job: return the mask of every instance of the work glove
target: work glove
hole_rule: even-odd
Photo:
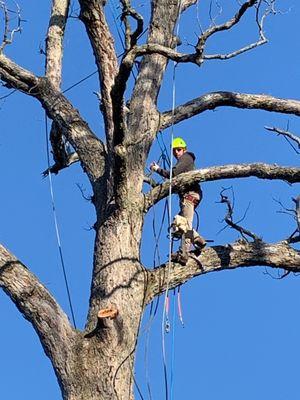
[[[150,170],[154,172],[155,172],[160,168],[158,164],[156,162],[152,162],[150,165]]]

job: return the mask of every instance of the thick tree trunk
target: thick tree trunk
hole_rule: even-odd
[[[70,351],[69,363],[64,374],[65,379],[61,379],[58,375],[64,399],[71,400],[83,400],[133,399],[133,374],[134,352],[142,313],[144,308],[145,298],[146,273],[140,273],[144,270],[139,261],[140,257],[140,244],[143,219],[142,205],[140,201],[129,206],[125,210],[114,210],[111,214],[99,228],[96,234],[93,279],[91,291],[89,315],[85,331],[79,334]],[[117,311],[117,316],[113,318],[98,318],[98,311],[111,307]]]

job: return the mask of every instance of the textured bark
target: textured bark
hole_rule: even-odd
[[[231,92],[214,92],[203,95],[175,108],[173,115],[172,110],[162,113],[160,129],[165,129],[173,124],[175,124],[208,110],[213,110],[218,107],[222,106],[226,106],[249,109],[257,109],[272,112],[277,112],[299,116],[300,116],[300,101],[289,99],[281,99],[266,95],[237,93]]]
[[[106,21],[103,9],[105,2],[93,0],[79,0],[80,7],[81,5],[80,17],[84,24],[94,53],[96,65],[97,65],[99,73],[99,79],[101,91],[101,109],[103,113],[105,125],[105,131],[107,140],[107,144],[111,154],[113,147],[113,135],[114,131],[113,116],[113,107],[111,95],[111,91],[113,87],[118,70],[118,65],[114,47],[114,41]]]
[[[114,41],[105,17],[105,1],[79,0],[80,18],[85,26],[98,69],[101,92],[101,108],[105,122],[106,145],[97,137],[70,102],[60,91],[62,50],[62,43],[69,4],[69,0],[53,0],[47,39],[46,77],[38,77],[0,53],[0,78],[7,86],[17,89],[37,99],[55,124],[57,135],[63,135],[73,146],[91,183],[97,218],[94,228],[96,235],[89,307],[85,329],[81,332],[72,328],[66,316],[48,291],[26,267],[4,248],[0,245],[0,285],[35,328],[45,351],[52,363],[65,400],[133,400],[133,365],[138,332],[145,305],[166,289],[167,266],[163,265],[155,270],[147,269],[141,264],[140,250],[145,213],[150,207],[168,194],[169,181],[143,195],[144,169],[149,151],[158,131],[207,110],[222,106],[263,110],[300,115],[300,101],[277,99],[270,96],[223,92],[209,93],[176,108],[173,117],[171,111],[160,114],[157,109],[157,102],[165,71],[169,59],[197,62],[195,56],[177,53],[174,31],[179,14],[194,4],[197,0],[152,0],[147,42],[143,46],[138,43],[142,25],[140,17],[135,14],[139,24],[132,36],[127,25],[127,48],[119,67],[114,47]],[[171,264],[169,288],[174,287],[201,274],[226,269],[262,265],[293,271],[300,271],[300,253],[286,243],[268,244],[257,240],[252,243],[238,242],[225,246],[215,246],[204,250],[200,256],[192,255],[186,266]],[[183,174],[172,181],[172,191],[178,191],[192,182],[255,176],[261,179],[280,179],[292,183],[300,181],[300,168],[260,164],[213,167]],[[129,102],[124,106],[124,96],[135,58],[143,56]],[[100,312],[108,308],[116,309],[117,315],[111,319],[98,317]],[[231,26],[238,22],[248,6],[242,6]],[[130,1],[120,2],[129,13]],[[296,198],[297,216],[299,226],[299,199]],[[56,155],[55,145],[62,146],[58,136],[53,146]],[[215,27],[206,34],[206,38],[219,29]],[[245,3],[252,7],[256,1],[250,0]]]
[[[183,266],[173,263],[169,273],[168,287],[171,289],[199,275],[211,272],[228,269],[234,269],[239,267],[264,266],[269,266],[273,268],[281,268],[288,271],[296,272],[300,272],[300,252],[292,248],[285,242],[274,244],[269,244],[258,240],[252,243],[241,240],[226,246],[214,246],[203,250],[200,256],[196,257],[196,255],[190,257],[187,265]],[[165,291],[167,286],[167,271],[168,265],[165,264],[149,273],[149,284],[147,294],[147,302],[151,301],[155,296]]]
[[[52,7],[49,26],[46,41],[46,75],[56,89],[59,89],[61,81],[62,69],[63,45],[63,40],[66,23],[70,2],[69,0],[52,0]]]
[[[300,183],[300,168],[296,167],[283,167],[276,165],[271,165],[259,163],[252,164],[230,165],[206,168],[207,169],[196,170],[182,174],[172,179],[172,191],[177,192],[181,189],[188,186],[195,181],[200,182],[215,181],[213,180],[243,178],[252,176],[262,179],[279,180],[283,180],[290,183]],[[165,183],[157,186],[145,195],[145,211],[169,194],[169,189],[170,181],[166,181]]]

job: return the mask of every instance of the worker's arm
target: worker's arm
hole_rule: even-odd
[[[172,171],[172,176],[174,177],[182,173],[190,171],[194,169],[194,160],[190,153],[184,153],[179,159],[176,164],[173,168]],[[155,163],[152,163],[150,167],[152,171],[156,172],[163,177],[169,179],[170,177],[170,171],[162,168],[160,168],[158,164],[154,162]]]

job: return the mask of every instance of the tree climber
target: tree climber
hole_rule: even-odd
[[[180,250],[178,253],[172,254],[172,260],[186,265],[188,258],[188,253],[192,242],[197,250],[201,250],[205,247],[206,243],[205,239],[199,235],[197,231],[192,228],[192,225],[195,209],[199,204],[202,198],[202,192],[199,183],[192,183],[188,188],[183,191],[178,193],[179,194],[180,216],[185,217],[187,223],[188,231],[182,236]],[[172,178],[182,173],[194,170],[195,168],[195,156],[193,152],[188,152],[186,143],[182,138],[178,137],[173,140],[172,144],[173,156],[176,158],[177,162],[172,169]],[[151,162],[150,169],[165,178],[170,178],[170,171],[162,168],[155,162]]]

